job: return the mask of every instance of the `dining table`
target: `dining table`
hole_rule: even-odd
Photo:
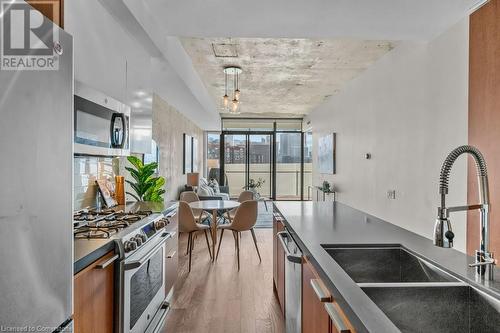
[[[219,212],[223,213],[229,210],[231,210],[240,206],[240,202],[232,200],[202,200],[189,203],[190,207],[194,209],[200,209],[212,214],[211,228],[212,244],[212,261],[216,260],[215,259],[215,253],[217,238],[217,229],[218,221],[217,217]]]

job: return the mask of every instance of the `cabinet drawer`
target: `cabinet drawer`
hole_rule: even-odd
[[[114,329],[113,325],[114,313],[114,264],[116,257],[115,252],[110,252],[74,276],[74,331],[77,333],[83,332],[96,333],[112,333]]]

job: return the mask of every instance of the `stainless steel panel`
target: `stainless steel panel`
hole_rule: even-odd
[[[106,117],[102,118],[86,112],[84,108],[82,111],[76,110],[77,115],[76,122],[78,128],[76,134],[81,138],[91,140],[95,140],[99,142],[108,143],[109,147],[103,147],[90,145],[79,142],[74,142],[74,153],[77,154],[97,156],[128,156],[130,153],[130,137],[131,107],[79,81],[75,81],[75,94],[85,100],[92,102],[101,106],[103,110],[109,111],[109,121]],[[112,148],[110,132],[110,121],[112,112],[122,113],[129,118],[126,131],[126,136],[124,148]]]
[[[2,268],[0,276],[0,324],[5,327],[34,326],[56,328],[72,315],[72,281],[73,275],[72,244],[72,222],[73,92],[73,41],[71,36],[59,29],[60,42],[64,52],[59,58],[59,69],[55,71],[0,71],[0,153],[3,160],[0,166],[0,264]]]
[[[302,266],[301,261],[302,253],[300,249],[289,234],[287,232],[283,233],[280,233],[282,244],[285,248],[285,319],[286,333],[301,333],[301,315],[302,293]],[[282,236],[287,235],[286,238]]]

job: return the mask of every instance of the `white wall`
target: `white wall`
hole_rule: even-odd
[[[109,13],[99,0],[73,0],[65,2],[65,30],[74,37],[74,57],[75,79],[99,90],[123,102],[130,104],[137,99],[135,94],[139,90],[157,94],[198,126],[204,128],[220,128],[220,119],[216,110],[212,108],[210,113],[199,101],[173,67],[179,64],[171,64],[163,57],[158,57],[158,54],[151,54],[138,39],[127,30],[123,25],[129,24],[134,27],[133,22],[121,21]]]
[[[338,199],[342,202],[427,237],[431,238],[438,204],[438,179],[441,164],[450,150],[467,142],[468,80],[468,19],[465,19],[431,42],[403,42],[360,76],[351,82],[338,94],[333,96],[310,114],[314,140],[314,159],[317,148],[318,137],[330,132],[337,132],[337,173],[333,175],[320,175],[315,168],[313,174],[315,185],[325,180],[331,181],[339,192]],[[454,167],[451,178],[449,204],[464,204],[466,200],[466,158],[461,158]],[[465,253],[465,213],[453,217],[452,221],[456,237],[455,247]],[[389,200],[387,196],[388,189],[396,189],[396,200]],[[365,153],[371,153],[372,157],[369,161],[364,158]]]

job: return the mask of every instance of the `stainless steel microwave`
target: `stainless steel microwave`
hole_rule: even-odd
[[[131,108],[127,105],[116,100],[80,82],[75,82],[74,110],[74,153],[80,155],[121,156],[128,156],[130,153],[130,120]]]

